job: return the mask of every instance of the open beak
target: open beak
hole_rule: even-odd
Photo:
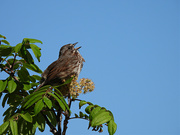
[[[74,49],[77,50],[81,48],[81,46],[76,48]],[[74,46],[79,42],[77,42],[72,45]]]
[[[77,42],[72,45],[74,46],[79,42]]]
[[[77,50],[81,48],[81,46],[76,48],[74,49]]]

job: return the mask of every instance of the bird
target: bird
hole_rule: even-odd
[[[75,48],[75,46],[78,42],[74,43],[70,43],[63,46],[61,48],[59,52],[59,56],[57,60],[50,64],[43,73],[42,73],[39,87],[34,91],[36,91],[40,88],[46,85],[57,86],[62,84],[66,81],[65,80],[69,79],[73,76],[78,78],[83,66],[83,62],[85,62],[84,58],[83,58],[79,52],[79,50],[81,47],[82,46],[78,47]],[[63,95],[63,96],[67,95],[69,91],[68,90],[69,84],[66,85],[60,88],[60,90]]]

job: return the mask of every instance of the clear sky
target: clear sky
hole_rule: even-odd
[[[96,87],[94,92],[81,96],[80,98],[105,107],[113,112],[118,127],[116,135],[180,135],[180,79],[179,67],[180,57],[179,53],[180,37],[180,24],[179,20],[180,14],[180,2],[177,0],[67,0],[69,1],[61,0],[15,0],[5,0],[0,2],[1,7],[0,10],[0,34],[5,35],[10,43],[14,45],[22,41],[23,38],[35,38],[43,41],[43,45],[39,45],[42,49],[42,53],[41,62],[36,64],[44,71],[48,65],[57,59],[60,47],[65,44],[70,43],[79,42],[78,46],[82,46],[80,52],[86,60],[82,71],[80,77],[91,78],[94,82]],[[82,120],[72,120],[69,124],[67,135],[98,135],[100,134],[87,129],[89,122]],[[49,135],[49,130],[47,127],[45,133],[37,132],[37,135]],[[3,120],[2,113],[3,108],[0,108],[0,125]],[[101,135],[108,135],[107,129],[105,126],[104,131]],[[1,74],[0,78],[5,77]]]

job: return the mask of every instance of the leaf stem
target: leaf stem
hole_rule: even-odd
[[[77,118],[87,120],[89,121],[89,119],[78,117],[72,117],[68,119],[79,119]]]

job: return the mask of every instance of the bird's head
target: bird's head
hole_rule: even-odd
[[[71,56],[74,52],[78,51],[78,49],[82,48],[80,47],[75,48],[75,45],[79,42],[77,42],[72,44],[70,43],[71,44],[67,44],[63,46],[62,46],[59,52],[59,57],[66,55],[67,57],[68,55]]]

